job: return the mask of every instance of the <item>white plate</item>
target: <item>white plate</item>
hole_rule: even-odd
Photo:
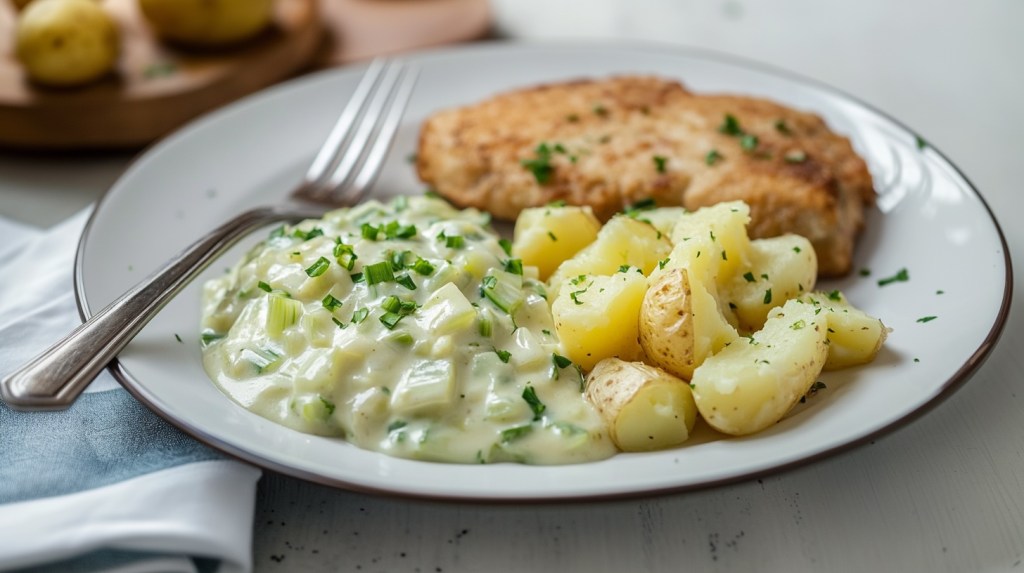
[[[647,454],[621,454],[601,462],[572,466],[456,465],[410,461],[361,450],[340,440],[311,436],[283,428],[235,405],[209,381],[200,364],[199,333],[199,285],[241,255],[242,244],[170,303],[121,354],[114,373],[137,398],[184,431],[233,456],[276,471],[343,488],[437,498],[496,500],[595,498],[689,489],[746,478],[807,462],[863,442],[906,422],[948,396],[978,368],[998,338],[1008,313],[1012,279],[1005,241],[987,205],[954,166],[933,148],[917,149],[915,135],[893,120],[832,89],[762,66],[704,53],[646,45],[575,44],[566,46],[497,44],[434,51],[409,57],[422,67],[422,75],[385,174],[378,183],[378,195],[422,192],[405,157],[414,150],[418,125],[432,110],[475,101],[508,88],[575,77],[640,72],[679,78],[694,90],[762,95],[823,115],[835,130],[850,136],[869,164],[881,196],[858,247],[855,269],[870,268],[870,277],[852,276],[823,286],[843,289],[852,301],[894,329],[878,359],[870,366],[822,376],[827,388],[776,427],[743,439],[715,439],[707,434],[682,448]],[[179,131],[145,153],[103,198],[87,227],[78,255],[77,284],[83,314],[102,307],[192,240],[239,210],[283,196],[308,164],[362,70],[344,69],[308,76],[240,101]],[[907,267],[911,280],[879,288],[876,280]]]

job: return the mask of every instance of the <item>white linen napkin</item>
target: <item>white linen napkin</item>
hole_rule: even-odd
[[[0,570],[24,568],[30,571],[98,572],[242,572],[251,570],[252,526],[259,469],[227,459],[186,436],[134,400],[106,371],[102,373],[70,410],[55,412],[18,412],[0,404]],[[5,376],[80,323],[73,295],[72,269],[77,241],[88,215],[87,210],[45,232],[0,218],[0,377]]]

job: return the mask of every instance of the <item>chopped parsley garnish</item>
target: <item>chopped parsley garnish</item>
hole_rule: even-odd
[[[928,147],[928,142],[920,136],[916,134],[915,139],[916,145],[918,150],[923,150]]]
[[[793,249],[794,252],[799,254],[800,252],[801,254],[801,248],[798,246],[794,246]]]
[[[756,280],[752,272],[748,271],[743,276],[744,279],[748,282],[755,282]]]
[[[342,306],[343,302],[338,299],[331,294],[327,294],[322,300],[322,304],[327,310],[332,312],[336,310]]]
[[[666,257],[666,258],[659,261],[658,264],[658,268],[660,269],[664,269],[666,265],[670,262],[670,257]]]
[[[217,340],[224,338],[225,334],[213,332],[208,330],[201,333],[201,337],[200,338],[202,346],[206,346]]]
[[[715,149],[711,149],[705,156],[705,162],[708,166],[712,166],[721,159],[725,159],[723,155]]]
[[[535,150],[535,158],[531,159],[524,159],[520,161],[521,165],[533,174],[537,182],[542,185],[548,183],[551,179],[554,173],[554,167],[551,163],[552,155],[552,148],[546,143],[540,143]]]
[[[506,254],[507,255],[511,256],[512,244],[509,240],[503,238],[498,240],[499,244]]]
[[[878,286],[885,286],[897,282],[905,282],[909,281],[909,274],[907,269],[905,268],[899,270],[896,274],[891,277],[881,279],[877,281]]]
[[[765,291],[763,302],[765,304],[770,304],[772,300],[772,291],[770,288]]]
[[[272,292],[272,287],[267,283],[263,281],[259,281],[257,284],[258,288],[268,293]]]
[[[871,272],[870,269],[866,268],[861,268],[859,271],[859,275],[863,277],[865,277],[870,276]]]
[[[572,365],[572,361],[568,358],[564,356],[555,353],[552,354],[553,364],[560,369],[565,368]]]
[[[921,323],[926,323],[931,321],[937,319],[937,316],[926,316],[920,318],[916,320],[916,322]]]
[[[547,234],[551,241],[555,242],[558,240],[556,236],[553,232],[549,231],[548,230]]]
[[[330,261],[326,258],[321,256],[309,267],[305,269],[305,273],[310,277],[318,277],[324,274],[329,267]]]
[[[726,114],[724,117],[723,123],[719,128],[719,132],[729,135],[737,136],[745,134],[744,133],[740,126],[738,119],[731,114]]]
[[[750,134],[746,134],[741,137],[740,141],[740,145],[743,150],[749,152],[753,151],[757,148],[759,144],[759,140],[757,136]]]
[[[570,293],[570,297],[573,302],[577,305],[581,305],[584,303],[578,299],[578,296],[587,292],[587,288],[582,290],[574,291]]]
[[[653,209],[657,207],[656,201],[652,198],[646,198],[637,201],[629,205],[624,209],[624,213],[629,216],[634,217],[641,212]]]
[[[666,166],[667,158],[663,156],[653,156],[653,160],[656,169],[658,173],[666,173]]]
[[[542,403],[536,394],[534,387],[530,385],[527,385],[522,393],[522,397],[530,407],[534,415],[534,420],[540,420],[543,413],[546,409],[546,405]]]
[[[319,399],[325,408],[328,416],[332,415],[336,408],[335,404],[327,400],[321,396],[319,396]]]
[[[500,350],[494,347],[494,351],[500,360],[504,363],[508,363],[512,354],[508,351],[504,350]]]
[[[787,135],[791,135],[792,131],[786,123],[785,120],[780,118],[776,121],[774,125],[776,130],[780,133]]]
[[[834,301],[838,301],[836,302],[842,301],[842,293],[838,290],[831,290],[827,295],[828,299]]]
[[[180,343],[183,343],[183,341],[181,337],[176,333],[175,332],[174,336],[176,340]]]
[[[801,319],[793,323],[790,327],[793,330],[799,330],[805,327],[806,325],[805,321]]]

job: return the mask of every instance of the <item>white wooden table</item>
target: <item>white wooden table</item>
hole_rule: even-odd
[[[1024,318],[1017,304],[1000,344],[975,377],[950,399],[914,423],[872,444],[784,474],[699,492],[641,500],[575,505],[511,506],[456,505],[367,497],[267,474],[260,484],[255,525],[255,562],[257,571],[586,571],[590,572],[651,571],[1024,571],[1024,386]],[[1017,268],[1024,268],[1024,228],[1014,220],[1024,214],[1021,164],[1024,159],[1024,3],[1017,0],[824,2],[807,0],[494,0],[498,33],[512,37],[539,38],[597,37],[643,39],[709,48],[773,64],[834,85],[899,118],[954,160],[977,186],[1001,220]],[[39,157],[0,151],[0,215],[46,227],[93,202],[121,174],[131,157],[123,153]]]

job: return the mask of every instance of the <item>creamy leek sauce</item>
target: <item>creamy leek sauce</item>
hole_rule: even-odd
[[[464,463],[520,462],[534,464],[560,464],[602,459],[616,453],[602,421],[581,393],[581,372],[561,356],[544,289],[534,270],[509,257],[488,224],[488,216],[475,210],[457,211],[442,200],[429,197],[401,197],[386,205],[373,201],[275,231],[226,274],[205,284],[203,295],[204,365],[209,375],[224,392],[243,407],[290,428],[319,435],[340,436],[363,448],[405,458]]]

